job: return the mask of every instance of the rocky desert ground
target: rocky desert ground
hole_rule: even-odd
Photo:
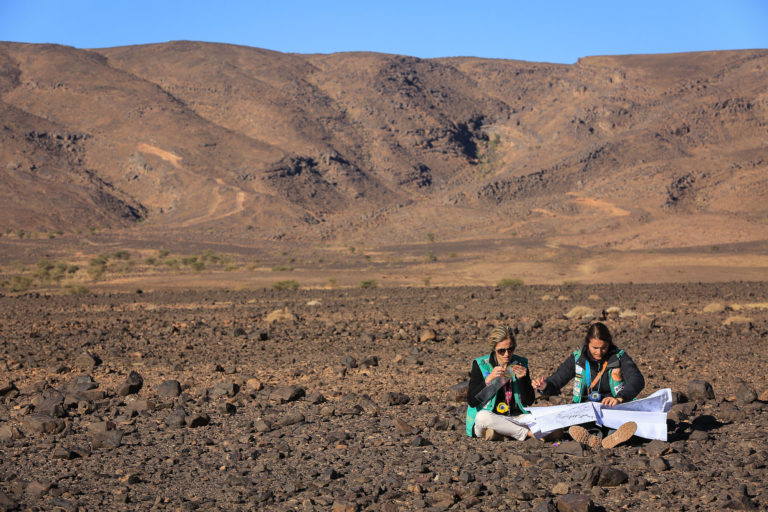
[[[768,333],[768,283],[733,282],[725,284],[589,285],[306,290],[170,291],[60,295],[31,293],[0,297],[0,510],[418,510],[758,510],[767,508],[768,386],[764,373]],[[485,338],[495,324],[506,323],[518,328],[518,352],[529,358],[533,376],[549,374],[579,342],[588,323],[600,317],[612,328],[617,344],[632,356],[647,377],[645,394],[670,386],[678,400],[668,417],[669,442],[636,440],[611,450],[588,450],[571,441],[487,442],[465,436],[462,390],[472,359],[486,350]],[[540,404],[563,402],[564,396]]]

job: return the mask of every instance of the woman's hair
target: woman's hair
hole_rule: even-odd
[[[503,326],[497,326],[491,333],[489,338],[491,351],[494,351],[497,344],[503,341],[508,338],[510,339],[510,347],[513,353],[516,348],[516,342],[513,330],[511,327],[502,325]]]
[[[597,322],[592,324],[588,327],[582,348],[582,352],[586,352],[588,349],[589,341],[593,339],[598,339],[607,342],[609,345],[607,354],[609,354],[614,351],[615,348],[610,331],[606,325],[600,322]]]

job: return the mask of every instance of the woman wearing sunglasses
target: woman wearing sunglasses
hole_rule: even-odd
[[[489,341],[491,353],[473,360],[467,396],[468,404],[466,422],[466,431],[469,436],[481,437],[487,440],[497,440],[504,436],[522,440],[533,435],[526,425],[523,416],[526,412],[525,408],[534,402],[535,396],[527,366],[527,359],[514,354],[516,343],[512,329],[507,326],[499,326],[492,331]]]

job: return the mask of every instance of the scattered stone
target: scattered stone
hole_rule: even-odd
[[[55,390],[46,390],[39,398],[37,402],[33,402],[35,406],[35,412],[58,418],[66,417],[66,412],[64,408],[64,395]]]
[[[306,401],[314,405],[318,405],[326,402],[326,398],[325,397],[322,393],[318,392],[313,392],[306,397]]]
[[[398,432],[406,434],[413,434],[419,431],[418,429],[404,421],[399,418],[394,418],[394,424],[395,428]]]
[[[264,384],[260,380],[256,378],[248,378],[245,383],[245,387],[246,391],[251,392],[256,392],[260,391],[264,388]]]
[[[357,361],[354,357],[347,355],[345,355],[342,359],[342,363],[346,368],[351,369],[357,368],[358,364],[357,365]]]
[[[361,368],[366,368],[375,367],[379,366],[378,357],[374,356],[369,356],[361,361],[359,364],[360,369]]]
[[[221,402],[217,407],[217,411],[222,414],[227,414],[232,415],[236,414],[237,409],[236,405],[230,402]]]
[[[582,494],[567,494],[558,498],[557,503],[557,508],[558,512],[594,512],[594,506],[590,497]]]
[[[32,481],[27,486],[25,490],[26,495],[32,498],[38,498],[50,490],[52,486],[51,483],[46,482]]]
[[[402,393],[396,392],[386,392],[382,399],[382,403],[388,406],[404,405],[410,403],[410,397]]]
[[[233,397],[239,392],[239,388],[233,381],[229,380],[224,380],[216,383],[211,391],[211,395],[215,397],[227,396],[228,397]]]
[[[569,319],[581,319],[594,316],[595,311],[593,308],[586,306],[576,306],[563,315]]]
[[[689,382],[687,390],[687,396],[692,400],[702,401],[711,400],[715,398],[714,390],[709,382],[702,380],[693,380]]]
[[[599,473],[597,485],[603,487],[614,487],[622,484],[628,481],[628,475],[622,470],[612,467],[601,467]]]
[[[127,396],[133,394],[137,394],[142,388],[144,383],[143,378],[139,373],[135,371],[131,371],[126,380],[122,385],[118,388],[117,393],[118,396]]]
[[[61,447],[55,447],[51,454],[52,459],[71,460],[77,457],[76,453],[68,449]]]
[[[557,495],[564,495],[569,493],[570,491],[570,487],[568,483],[564,482],[558,482],[552,489],[552,494]]]
[[[725,307],[722,303],[712,302],[714,303],[710,303],[703,308],[703,312],[706,313],[721,313],[725,311]]]
[[[152,401],[144,399],[140,399],[138,400],[134,400],[127,403],[127,412],[132,413],[151,412],[155,409],[155,405]]]
[[[270,432],[272,429],[272,425],[265,420],[260,418],[255,421],[253,426],[256,431],[263,433]]]
[[[0,381],[0,396],[4,396],[10,392],[17,389],[13,381],[8,380],[4,379]]]
[[[751,403],[757,400],[757,393],[748,385],[743,381],[738,383],[736,391],[736,400],[738,404],[743,406]]]
[[[645,450],[648,456],[651,458],[659,457],[668,453],[671,451],[671,446],[666,442],[658,440],[653,440],[645,446]]]
[[[173,428],[181,428],[186,426],[186,422],[187,416],[185,409],[179,406],[172,414],[168,416],[165,420],[166,425]]]
[[[584,450],[583,446],[579,443],[575,441],[561,441],[559,445],[555,447],[554,452],[569,455],[581,457],[584,456]]]
[[[48,434],[59,433],[63,431],[66,425],[64,420],[45,415],[35,414],[34,415],[26,416],[22,422],[22,431],[27,435],[31,435],[43,433]]]
[[[279,323],[294,322],[297,318],[292,314],[288,308],[271,311],[265,318],[265,322],[272,323],[281,322]]]
[[[299,386],[292,385],[290,386],[286,386],[275,388],[270,394],[270,399],[282,403],[293,402],[305,396],[305,389]]]
[[[764,402],[768,402],[768,389],[767,389],[760,394],[759,399],[759,400]]]
[[[3,443],[23,438],[23,434],[17,427],[10,425],[5,424],[5,425],[0,426],[0,443]]]
[[[534,505],[531,512],[557,512],[557,508],[551,500],[543,500],[545,501],[540,501]]]
[[[651,469],[657,472],[661,472],[665,471],[669,468],[669,464],[665,458],[661,457],[656,457],[651,460],[650,465]]]
[[[276,425],[279,427],[283,427],[301,423],[305,421],[305,415],[298,411],[292,411],[284,415],[277,421]]]
[[[427,328],[429,329],[424,329],[420,332],[419,337],[419,342],[423,343],[431,341],[437,341],[437,334],[434,329]]]
[[[176,380],[168,380],[161,383],[156,387],[157,393],[159,396],[173,398],[177,397],[181,395],[181,387],[180,383]]]
[[[188,427],[195,428],[209,425],[210,420],[209,416],[204,413],[199,413],[192,415],[186,417],[186,422]]]
[[[74,362],[75,367],[84,370],[92,370],[101,363],[101,359],[87,351],[77,357]]]
[[[124,435],[124,432],[117,430],[108,430],[93,435],[91,439],[91,444],[94,449],[114,449],[119,447],[122,443],[122,439]]]
[[[101,421],[99,422],[93,422],[88,425],[88,430],[92,435],[96,435],[112,430],[114,430],[116,426],[114,422],[110,421]]]
[[[19,504],[13,499],[6,494],[0,491],[0,511],[14,511],[19,509]]]

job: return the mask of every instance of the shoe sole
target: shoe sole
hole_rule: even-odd
[[[495,441],[499,440],[501,436],[496,433],[493,429],[489,428],[485,431],[483,438],[484,436],[484,440],[489,441]]]
[[[637,426],[635,422],[628,422],[623,424],[612,434],[602,440],[602,447],[609,449],[613,448],[618,445],[627,441],[634,435],[637,429]]]
[[[572,439],[580,443],[588,446],[592,448],[596,448],[600,446],[601,441],[600,438],[591,434],[584,428],[580,426],[576,425],[569,428],[568,432]]]

